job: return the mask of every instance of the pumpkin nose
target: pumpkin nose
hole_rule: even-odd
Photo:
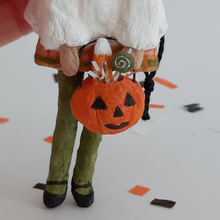
[[[124,116],[124,115],[120,108],[119,107],[118,105],[115,109],[114,114],[113,118],[114,117],[115,118]]]

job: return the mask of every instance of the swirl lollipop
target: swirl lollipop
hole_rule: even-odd
[[[128,72],[133,69],[135,64],[135,60],[133,56],[131,54],[121,51],[119,52],[111,59],[111,63],[112,69],[119,72],[124,73]]]

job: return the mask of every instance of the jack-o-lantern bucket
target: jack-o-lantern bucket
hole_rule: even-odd
[[[88,129],[93,132],[104,134],[114,134],[122,132],[136,124],[142,116],[144,109],[144,105],[145,95],[139,83],[133,81],[127,77],[123,77],[117,82],[113,82],[102,84],[96,80],[91,77],[89,77],[83,81],[81,86],[75,91],[72,97],[71,104],[72,111],[75,118],[83,124]]]

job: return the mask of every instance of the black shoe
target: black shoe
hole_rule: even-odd
[[[88,207],[93,204],[94,200],[94,193],[93,188],[91,184],[92,183],[90,183],[83,185],[79,185],[75,184],[72,180],[72,193],[74,198],[76,202],[79,207]],[[92,191],[87,195],[83,195],[77,192],[76,189],[81,188],[88,188],[91,187],[92,189]]]
[[[46,191],[46,188],[44,191],[43,197],[43,201],[46,207],[51,208],[57,207],[58,206],[62,204],[66,197],[67,191],[67,183],[63,184],[59,184],[59,182],[56,182],[57,185],[66,185],[66,188],[65,193],[60,195],[61,194],[53,194]],[[54,185],[55,182],[50,181],[46,183],[48,184],[46,185]],[[54,184],[51,184],[52,183]]]

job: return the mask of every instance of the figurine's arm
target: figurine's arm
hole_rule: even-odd
[[[72,76],[76,74],[79,68],[79,64],[78,49],[77,47],[71,47],[64,44],[60,46],[60,61],[61,67],[65,75],[70,76]],[[142,63],[144,54],[144,50],[139,50],[132,48],[132,50],[131,54],[135,59],[135,63],[134,70],[139,69]],[[125,47],[121,50],[124,52],[128,52],[130,48],[129,47]]]
[[[132,50],[131,54],[134,58],[135,59],[135,63],[134,70],[136,70],[140,68],[142,63],[144,54],[144,50],[139,50],[132,48]],[[129,47],[125,47],[121,50],[124,52],[128,52],[130,48]]]
[[[72,47],[68,46],[65,44],[64,44],[60,46],[60,61],[61,67],[65,75],[70,76],[72,76],[76,74],[79,68],[79,64],[78,49],[77,47]]]

